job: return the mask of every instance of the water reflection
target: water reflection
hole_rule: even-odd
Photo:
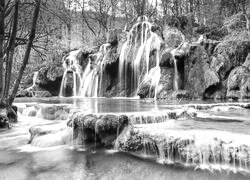
[[[83,152],[79,152],[75,150],[63,149],[65,150],[47,151],[43,151],[32,153],[18,153],[18,157],[13,163],[1,163],[0,168],[1,179],[17,180],[26,179],[42,180],[43,179],[52,180],[61,179],[59,180],[78,179],[90,180],[95,179],[115,179],[119,180],[136,179],[152,180],[153,179],[161,180],[161,179],[184,180],[201,179],[206,180],[211,179],[240,180],[249,179],[249,176],[245,176],[240,174],[236,174],[223,172],[215,172],[213,173],[205,171],[195,171],[176,165],[168,166],[152,163],[151,161],[145,160],[121,153],[109,154],[105,153],[104,149],[98,149],[97,153],[93,154],[89,151]],[[13,152],[7,156],[10,158],[18,152]]]

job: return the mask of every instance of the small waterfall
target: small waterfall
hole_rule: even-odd
[[[69,81],[73,81],[72,89],[72,94],[70,95],[75,97],[79,95],[79,85],[78,81],[82,81],[81,80],[82,69],[77,59],[77,56],[80,52],[80,50],[74,50],[76,51],[71,51],[67,57],[64,57],[63,67],[65,68],[61,84],[59,96],[61,97],[68,96],[67,91],[67,87],[69,83],[72,83],[72,82]],[[70,79],[70,75],[72,75],[72,79]]]
[[[34,88],[36,84],[36,80],[38,75],[38,71],[37,71],[35,72],[34,73],[33,78],[33,82],[31,87],[30,87],[25,90],[30,90]]]
[[[100,72],[99,73],[96,67],[104,65],[103,64],[104,59],[105,61],[105,56],[104,56],[107,51],[107,49],[110,45],[111,44],[107,43],[101,46],[98,53],[94,55],[96,55],[94,60],[90,58],[88,63],[84,70],[82,70],[82,68],[79,64],[79,59],[78,61],[77,56],[80,51],[81,50],[78,50],[70,52],[68,56],[64,57],[63,67],[65,68],[61,84],[59,97],[68,96],[67,92],[67,85],[72,84],[70,88],[72,88],[72,92],[71,96],[92,97],[98,97],[98,93],[100,81],[102,80],[102,67]]]
[[[64,72],[61,84],[60,89],[59,97],[63,97],[64,96],[64,92],[66,87],[67,75],[68,71],[67,68]]]
[[[171,51],[172,57],[173,55],[174,65],[174,90],[177,91],[178,91],[180,87],[179,86],[179,76],[177,64],[177,61],[175,57],[175,53],[177,49],[178,48],[174,49]]]

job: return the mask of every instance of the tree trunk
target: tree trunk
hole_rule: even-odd
[[[4,88],[3,77],[3,68],[4,54],[3,50],[4,44],[3,46],[4,40],[4,14],[5,2],[6,1],[2,0],[0,2],[0,101],[1,101]]]
[[[18,12],[19,0],[15,0],[14,18],[13,23],[12,31],[8,47],[7,52],[6,68],[5,75],[5,82],[3,98],[8,99],[10,86],[11,77],[12,67],[14,53],[15,47],[16,38],[18,22]]]
[[[246,11],[246,3],[248,2],[244,1],[242,4],[242,8],[243,14],[246,20],[246,28],[249,34],[250,34],[250,20]]]
[[[39,13],[41,0],[36,0],[36,5],[33,16],[31,29],[29,38],[25,53],[22,65],[19,71],[17,79],[15,82],[15,83],[11,96],[9,97],[9,101],[8,101],[10,106],[11,106],[13,102],[15,97],[18,90],[19,85],[21,81],[23,73],[25,69],[29,59],[30,53],[33,43],[33,41],[35,37],[36,31],[36,27]]]

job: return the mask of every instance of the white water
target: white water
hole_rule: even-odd
[[[123,45],[120,55],[119,62],[119,81],[121,84],[120,89],[125,91],[129,90],[130,93],[134,96],[136,96],[137,89],[142,80],[144,76],[149,74],[150,66],[150,54],[152,50],[156,50],[156,55],[155,59],[156,63],[155,67],[159,67],[159,55],[161,40],[158,35],[151,31],[152,24],[144,17],[140,17],[135,25],[132,27],[127,36],[127,41]],[[142,65],[145,64],[145,69],[143,73]],[[127,74],[129,67],[132,74]],[[126,97],[130,94],[125,94]],[[156,87],[155,83],[153,86]]]
[[[67,74],[73,72],[73,87],[72,92],[73,90],[72,96],[77,97],[98,97],[99,95],[99,86],[101,87],[102,76],[104,63],[106,56],[105,56],[107,52],[110,45],[111,44],[107,43],[100,46],[99,50],[96,54],[92,54],[97,57],[94,58],[94,60],[89,58],[87,66],[83,69],[82,68],[79,63],[80,63],[78,57],[77,57],[81,50],[77,50],[70,52],[68,56],[64,57],[64,61],[63,66],[65,69],[65,71],[62,79],[60,91],[60,97],[66,96],[66,88],[69,74]],[[100,69],[97,68],[100,67]]]
[[[174,49],[171,51],[171,52],[174,62],[174,90],[177,91],[179,90],[179,81],[178,83],[179,79],[179,76],[177,64],[177,61],[175,57],[175,53],[177,49],[178,48]]]
[[[36,80],[38,75],[38,71],[37,71],[35,72],[34,73],[33,78],[33,82],[31,87],[30,87],[25,90],[30,90],[34,88],[36,84]]]

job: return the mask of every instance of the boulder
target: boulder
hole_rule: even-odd
[[[185,87],[184,89],[189,91],[191,97],[196,98],[203,98],[206,90],[212,86],[216,86],[215,87],[219,84],[220,80],[218,74],[209,67],[210,60],[204,48],[197,44],[192,44],[190,48],[190,54],[187,60],[187,62],[185,66],[185,74],[187,78],[185,83]]]
[[[172,68],[161,68],[161,75],[157,91],[157,98],[160,99],[167,99],[165,98],[169,99],[171,95],[170,93],[174,92],[173,91],[174,72],[174,69]]]
[[[230,98],[236,99],[243,98],[250,98],[250,70],[244,66],[240,66],[235,68],[230,72],[229,78],[228,76],[227,91],[227,97]]]
[[[0,106],[0,128],[4,128],[9,126],[9,120],[7,116],[7,112],[6,108],[1,108]]]
[[[246,58],[250,52],[250,38],[247,33],[246,31],[243,31],[239,33],[226,36],[221,43],[218,44],[214,50],[213,56],[211,64],[211,68],[217,71],[220,76],[220,78],[224,80],[227,79],[227,78],[229,74],[232,69],[243,64]]]
[[[107,34],[107,41],[106,42],[111,44],[113,46],[117,44],[118,42],[118,34],[120,34],[121,30],[115,29],[111,29],[113,30],[109,30],[109,32]]]
[[[173,67],[173,58],[174,58],[171,52],[171,49],[165,49],[162,53],[161,55],[160,64],[159,63],[160,67]]]
[[[163,30],[163,35],[164,41],[167,46],[167,47],[172,48],[178,47],[184,40],[185,37],[184,36],[181,31],[180,31],[176,28],[170,28],[169,26],[165,26]]]

